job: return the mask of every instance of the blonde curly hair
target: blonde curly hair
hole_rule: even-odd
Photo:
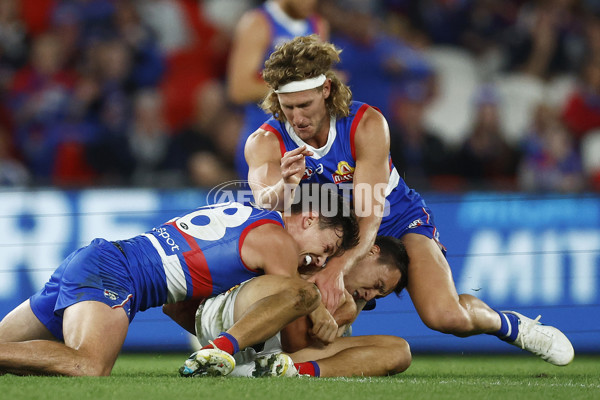
[[[278,95],[273,91],[290,82],[313,78],[322,74],[332,81],[330,95],[325,101],[329,114],[337,118],[349,116],[349,108],[352,98],[352,94],[348,86],[341,82],[331,67],[339,62],[341,50],[337,49],[333,44],[321,41],[316,34],[298,37],[281,45],[273,52],[265,63],[265,67],[263,71],[263,78],[272,89],[264,99],[261,105],[262,109],[270,113],[278,120],[286,121],[280,105]],[[314,90],[322,90],[322,85]]]

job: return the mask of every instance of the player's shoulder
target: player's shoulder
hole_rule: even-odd
[[[280,133],[274,129],[266,129],[265,125],[264,125],[252,133],[247,139],[246,148],[253,148],[254,150],[269,149],[269,151],[275,148],[279,149],[282,138]]]
[[[357,111],[357,115],[361,114],[357,126],[357,133],[361,132],[365,132],[371,136],[373,132],[382,131],[388,131],[388,124],[386,118],[378,108],[363,103]]]
[[[274,223],[266,223],[256,227],[249,232],[245,240],[244,244],[254,248],[263,250],[268,248],[268,254],[289,254],[289,252],[297,253],[297,244],[293,238],[285,229],[282,225]]]

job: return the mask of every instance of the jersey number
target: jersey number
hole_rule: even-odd
[[[209,241],[213,241],[221,239],[225,234],[227,228],[232,228],[242,225],[250,216],[252,212],[252,208],[236,202],[232,202],[199,209],[176,220],[177,227],[187,234],[199,239]]]

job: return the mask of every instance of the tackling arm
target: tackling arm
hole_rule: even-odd
[[[295,352],[305,348],[313,346],[320,343],[314,339],[313,329],[314,327],[312,317],[320,312],[328,312],[322,302],[317,309],[307,316],[299,318],[282,329],[281,334],[282,348],[284,352],[289,353]],[[346,290],[342,303],[335,312],[333,316],[338,327],[336,337],[341,336],[344,332],[348,325],[352,323],[358,315],[359,310],[351,295]]]
[[[345,252],[342,256],[331,258],[324,269],[310,280],[316,283],[321,291],[323,300],[330,311],[335,309],[343,293],[343,272],[367,254],[375,240],[385,207],[385,191],[387,187],[389,178],[389,129],[385,118],[373,108],[368,108],[365,113],[357,128],[355,136],[356,164],[353,181],[353,188],[354,208],[359,218],[360,240],[358,246]]]

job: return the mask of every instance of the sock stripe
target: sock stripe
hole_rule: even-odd
[[[512,330],[512,325],[507,315],[502,312],[499,312],[500,316],[504,318],[506,322],[508,328],[507,332],[503,337],[503,338],[507,338],[511,336]]]
[[[315,377],[320,377],[320,368],[317,362],[315,361],[308,361],[313,365],[314,369]]]
[[[233,347],[233,354],[239,352],[239,345],[236,338],[226,332],[221,332],[219,336],[222,336],[227,338],[232,343]]]

